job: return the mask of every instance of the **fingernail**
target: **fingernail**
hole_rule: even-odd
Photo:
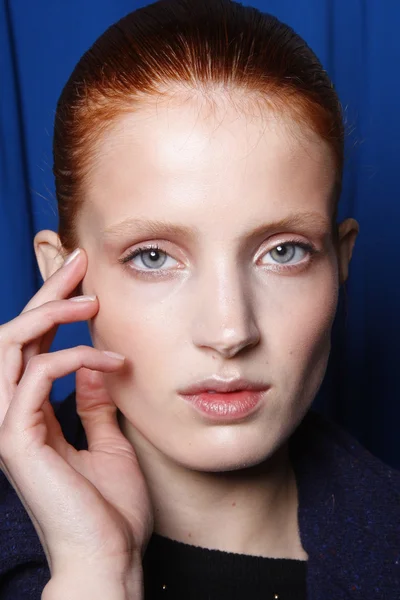
[[[125,360],[125,357],[122,355],[114,352],[108,351],[103,351],[105,354],[113,358],[120,360]]]
[[[65,260],[63,264],[63,266],[65,266],[72,262],[79,254],[80,252],[80,248],[78,248],[72,252]]]
[[[71,301],[80,302],[92,301],[96,300],[97,296],[95,295],[80,295],[82,296],[78,296],[70,298]]]

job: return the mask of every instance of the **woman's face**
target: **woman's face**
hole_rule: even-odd
[[[337,302],[338,268],[331,230],[334,163],[329,147],[310,131],[305,136],[293,122],[280,120],[266,108],[252,115],[221,100],[213,111],[205,108],[199,99],[175,100],[122,116],[99,144],[79,225],[80,241],[89,258],[82,292],[98,294],[100,309],[89,325],[94,347],[120,352],[127,357],[124,373],[106,375],[107,386],[123,417],[123,430],[136,447],[190,468],[213,471],[229,470],[260,463],[285,441],[307,411],[324,377],[330,346],[330,333]],[[268,388],[254,411],[243,419],[217,419],[200,412],[177,392],[213,375],[223,380],[241,378]],[[141,247],[142,252],[122,264],[122,259]]]

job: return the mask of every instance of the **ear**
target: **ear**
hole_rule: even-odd
[[[354,246],[359,230],[359,224],[355,219],[349,218],[344,221],[339,225],[338,232],[338,250],[339,270],[340,284],[342,284],[348,279],[349,266],[353,251]]]
[[[63,265],[67,253],[63,251],[63,248],[59,237],[56,232],[49,230],[42,230],[35,235],[34,240],[34,250],[41,275],[44,281],[45,281],[56,271]]]

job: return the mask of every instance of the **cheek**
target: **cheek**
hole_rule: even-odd
[[[312,368],[319,362],[325,365],[330,348],[330,340],[331,330],[336,311],[338,291],[337,271],[333,263],[328,270],[327,267],[316,270],[312,275],[302,278],[289,279],[282,281],[279,287],[279,297],[275,298],[273,312],[270,307],[265,312],[266,316],[264,329],[266,342],[270,350],[267,354],[267,359],[276,360],[286,367],[289,377],[293,380],[293,374]]]
[[[178,334],[179,323],[183,320],[178,317],[185,313],[180,291],[183,282],[160,282],[153,283],[136,280],[129,272],[123,273],[117,269],[102,269],[101,265],[94,264],[85,278],[85,285],[86,293],[93,293],[98,295],[100,306],[97,315],[90,321],[89,326],[94,346],[99,348],[112,343],[115,351],[131,356],[139,350],[142,354],[147,349],[156,351],[157,346],[163,346],[173,337],[170,333]]]
[[[100,303],[100,309],[96,316],[91,320],[90,329],[93,343],[96,348],[109,349],[123,354],[138,367],[137,374],[141,373],[144,367],[147,377],[151,371],[159,370],[162,365],[184,343],[182,311],[176,306],[177,298],[162,299],[158,298],[151,300],[148,295],[141,294],[132,288],[132,293],[125,293],[123,298],[109,293],[102,293],[97,291]]]

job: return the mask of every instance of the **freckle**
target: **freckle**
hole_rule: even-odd
[[[192,537],[192,534],[190,533],[188,533],[188,537]]]
[[[233,501],[232,506],[236,506],[236,502],[234,502]]]

